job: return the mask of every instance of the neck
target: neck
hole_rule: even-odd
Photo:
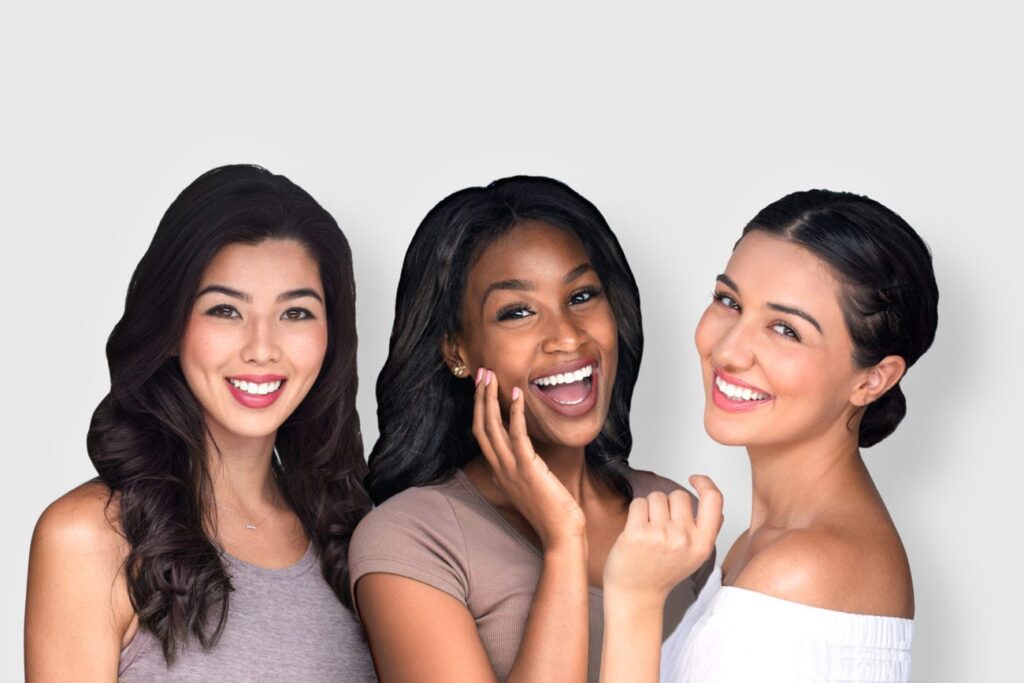
[[[843,423],[843,433],[826,434],[807,442],[747,448],[751,464],[753,496],[750,529],[754,531],[763,526],[785,529],[804,528],[812,524],[820,510],[844,492],[869,476],[859,453],[855,433],[850,434]]]
[[[593,490],[587,471],[584,448],[542,444],[537,444],[536,451],[551,471],[574,498],[578,503]]]
[[[215,435],[215,441],[207,438],[207,464],[217,501],[229,501],[233,504],[249,507],[271,504],[277,499],[276,486],[271,471],[271,460],[276,433],[264,437],[252,438],[241,438],[230,435]]]

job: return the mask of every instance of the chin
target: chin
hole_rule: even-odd
[[[220,431],[233,437],[250,439],[261,439],[275,434],[281,425],[280,421],[266,417],[249,416],[248,419],[218,419],[214,418]]]
[[[731,446],[745,446],[749,444],[751,440],[747,430],[739,429],[736,424],[723,424],[723,421],[717,416],[712,415],[706,412],[704,422],[705,431],[712,440],[722,445]]]

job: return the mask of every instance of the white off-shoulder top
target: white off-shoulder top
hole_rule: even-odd
[[[722,585],[721,569],[717,568],[712,574],[677,628],[662,644],[661,683],[714,683],[784,681],[788,683],[810,681],[904,682],[909,680],[913,621],[909,619],[847,613],[809,606],[741,588]]]

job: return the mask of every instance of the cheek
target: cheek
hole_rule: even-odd
[[[720,338],[726,334],[729,325],[709,307],[701,317],[695,332],[695,344],[701,357],[709,357],[713,348]]]
[[[224,329],[216,330],[208,321],[201,319],[192,319],[187,325],[179,345],[179,360],[186,377],[194,377],[199,374],[221,366],[228,354],[226,350],[230,347],[230,333]]]
[[[292,333],[287,337],[288,357],[296,369],[315,374],[323,364],[327,348],[328,336],[325,324],[320,324]]]

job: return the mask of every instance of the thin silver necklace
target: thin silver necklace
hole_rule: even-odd
[[[242,516],[240,512],[220,502],[216,502],[216,506],[224,510],[232,513],[242,522],[245,529],[251,531],[256,531],[269,517],[274,511],[274,506],[257,522],[250,521],[246,518]],[[279,467],[282,467],[280,456],[275,445],[273,448],[273,455],[276,460]],[[233,488],[228,480],[228,487],[234,497],[237,498]],[[276,503],[277,496],[275,487],[274,494],[274,499]]]

